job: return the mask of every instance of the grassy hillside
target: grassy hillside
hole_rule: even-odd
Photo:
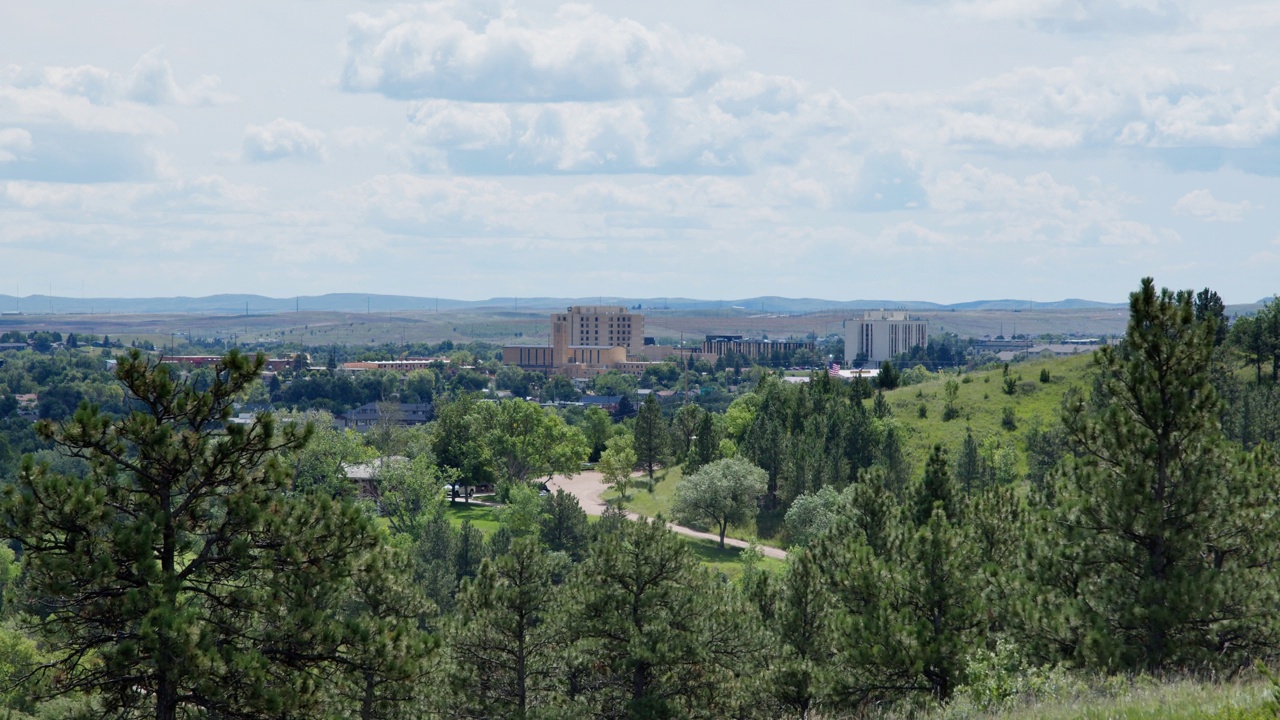
[[[1026,430],[1036,425],[1047,428],[1059,423],[1062,399],[1071,386],[1087,389],[1091,384],[1091,353],[1073,357],[1038,359],[1009,365],[1009,374],[1014,378],[1016,390],[1013,395],[1006,394],[1002,368],[959,375],[949,374],[924,383],[890,391],[885,393],[894,417],[904,432],[904,449],[916,475],[921,471],[933,444],[940,443],[953,455],[962,446],[968,427],[979,441],[992,435],[1021,447]],[[959,417],[944,422],[946,380],[957,380]],[[1002,426],[1004,408],[1012,408],[1016,429],[1008,430]],[[1039,379],[1042,370],[1049,370],[1050,383],[1042,383]],[[927,416],[920,417],[919,408],[923,405]]]
[[[1270,705],[1272,689],[1268,683],[1254,679],[1236,682],[1192,680],[1188,679],[1159,681],[1148,678],[1110,677],[1089,683],[1068,679],[1039,698],[1008,698],[999,709],[984,709],[964,692],[945,708],[913,716],[921,720],[1247,720],[1264,720],[1278,716]]]

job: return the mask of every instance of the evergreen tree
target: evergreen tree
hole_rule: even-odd
[[[897,388],[901,377],[891,361],[886,360],[881,363],[876,384],[879,389],[884,390],[892,390]]]
[[[772,664],[769,681],[770,692],[779,703],[801,719],[808,719],[821,707],[825,689],[831,685],[829,674],[831,670],[830,658],[833,641],[829,625],[831,620],[830,594],[823,584],[822,573],[811,553],[802,548],[792,553],[773,609],[775,614],[769,625],[776,634],[781,655]]]
[[[705,412],[700,416],[689,451],[685,466],[685,472],[695,472],[700,468],[714,461],[719,447],[719,436],[716,430],[714,420],[711,413]]]
[[[217,364],[211,388],[199,392],[134,351],[120,361],[115,374],[133,400],[129,416],[113,418],[86,404],[65,424],[41,423],[39,432],[69,455],[88,461],[87,476],[63,476],[27,460],[17,483],[6,490],[2,509],[6,535],[23,544],[28,599],[42,610],[34,622],[54,642],[48,668],[56,692],[97,691],[109,712],[146,715],[168,720],[200,713],[259,718],[293,706],[302,718],[323,693],[324,667],[333,667],[340,624],[330,613],[332,593],[348,586],[362,559],[378,545],[378,536],[362,512],[321,498],[292,499],[284,494],[290,477],[275,455],[302,446],[310,434],[309,426],[277,425],[269,414],[258,415],[250,425],[229,424],[234,398],[249,388],[266,364],[262,354],[251,360],[233,351]]]
[[[936,506],[940,506],[946,517],[954,520],[958,517],[954,489],[949,470],[945,451],[939,443],[935,445],[927,462],[923,480],[917,491],[915,503],[914,520],[917,526],[926,525]]]
[[[585,551],[589,533],[588,520],[586,514],[575,496],[559,488],[555,492],[544,497],[544,509],[540,521],[540,540],[551,552],[563,552],[575,561],[580,560]]]
[[[982,461],[978,443],[973,436],[972,428],[966,428],[966,434],[961,451],[956,460],[955,474],[956,480],[967,496],[977,489],[983,477]]]
[[[977,557],[964,529],[948,519],[939,500],[924,523],[918,526],[893,514],[889,515],[881,548],[877,550],[851,518],[815,543],[814,554],[831,595],[830,624],[835,652],[823,691],[832,710],[860,712],[870,705],[894,702],[923,693],[945,702],[964,678],[965,660],[981,640],[980,590]]]
[[[449,716],[467,718],[525,718],[545,716],[546,707],[557,703],[563,671],[565,633],[560,625],[549,620],[556,604],[552,578],[562,572],[554,555],[547,555],[533,538],[516,538],[509,554],[485,561],[477,576],[464,582],[458,598],[458,612],[449,631],[448,646],[452,661],[449,674],[452,692],[447,712]]]
[[[634,448],[639,464],[645,469],[652,484],[655,467],[663,461],[666,437],[665,428],[660,407],[654,394],[650,392],[642,403],[634,424]]]
[[[757,629],[759,623],[732,586],[713,582],[692,556],[687,545],[657,521],[621,522],[618,531],[598,538],[571,581],[565,611],[576,633],[577,691],[590,710],[582,714],[600,718],[718,718],[742,715],[763,645]]]
[[[1280,544],[1273,518],[1276,511],[1275,474],[1259,453],[1249,457],[1225,441],[1219,426],[1219,400],[1209,380],[1217,323],[1197,320],[1191,291],[1157,291],[1149,277],[1131,297],[1128,332],[1120,346],[1103,348],[1096,356],[1099,378],[1092,403],[1077,395],[1068,402],[1064,421],[1077,455],[1067,461],[1051,518],[1060,533],[1059,544],[1077,570],[1072,607],[1061,612],[1082,618],[1082,644],[1076,649],[1086,661],[1106,667],[1158,669],[1241,662],[1257,648],[1274,647],[1278,635],[1273,613],[1276,597],[1275,558]]]

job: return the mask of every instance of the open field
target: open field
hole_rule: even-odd
[[[1036,359],[1009,365],[1009,373],[1015,378],[1016,392],[1012,395],[1005,394],[1003,369],[985,370],[962,375],[948,374],[921,384],[900,388],[887,392],[886,396],[898,425],[905,430],[904,450],[914,469],[912,475],[920,475],[933,444],[940,443],[954,456],[961,446],[969,427],[978,441],[992,435],[1020,444],[1027,429],[1037,426],[1047,430],[1059,421],[1063,396],[1072,387],[1088,390],[1092,357],[1091,353],[1073,357]],[[945,386],[948,379],[959,382],[957,405],[961,417],[944,422]],[[1017,429],[1009,430],[1001,426],[1005,407],[1013,409]],[[1042,384],[1039,380],[1041,369],[1049,370],[1050,382]],[[926,416],[921,418],[919,412],[921,404],[926,408]]]

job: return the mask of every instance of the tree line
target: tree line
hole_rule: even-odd
[[[1028,478],[985,471],[983,449],[934,447],[917,475],[903,459],[901,431],[876,387],[831,382],[823,372],[799,387],[768,379],[719,414],[688,404],[666,414],[650,396],[623,424],[587,411],[575,423],[531,403],[459,397],[425,430],[382,428],[363,438],[318,427],[304,415],[229,423],[234,402],[261,370],[263,360],[231,353],[202,388],[133,352],[116,369],[127,413],[108,413],[86,401],[70,418],[39,423],[38,435],[74,463],[59,466],[27,456],[5,491],[0,517],[12,545],[0,576],[7,585],[0,663],[12,716],[208,718],[596,717],[600,718],[841,717],[940,703],[971,692],[976,670],[994,656],[1011,677],[1077,669],[1107,673],[1232,672],[1273,658],[1280,647],[1276,454],[1266,437],[1240,438],[1228,394],[1253,385],[1233,376],[1234,339],[1211,293],[1171,292],[1146,279],[1132,297],[1126,338],[1095,356],[1091,385],[1068,393],[1058,425],[1038,431]],[[681,464],[689,475],[678,489],[680,511],[721,518],[745,507],[794,527],[786,566],[772,570],[751,550],[736,580],[707,570],[661,520],[632,522],[614,507],[592,523],[572,495],[538,493],[541,478],[574,471],[593,454],[625,475]],[[483,482],[497,486],[505,501],[487,533],[464,519],[441,488]],[[351,457],[378,467],[367,488],[357,490],[338,476]]]

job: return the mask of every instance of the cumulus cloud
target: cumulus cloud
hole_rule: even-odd
[[[687,34],[665,26],[651,28],[631,20],[610,18],[586,6],[565,5],[551,18],[536,18],[511,9],[485,17],[461,2],[440,2],[396,9],[379,16],[360,14],[350,17],[341,84],[348,91],[376,92],[395,98],[437,98],[484,102],[592,101],[655,96],[684,96],[707,88],[741,62],[742,52],[709,38]]]
[[[32,149],[32,137],[30,132],[21,128],[6,128],[0,130],[0,162],[12,162]]]
[[[1241,222],[1244,218],[1245,213],[1258,207],[1252,203],[1244,201],[1233,203],[1220,200],[1214,197],[1209,189],[1199,189],[1188,193],[1179,199],[1173,206],[1173,210],[1178,214],[1189,215],[1210,222]]]
[[[216,91],[217,78],[207,78],[185,87],[175,81],[171,67],[158,50],[144,55],[128,77],[104,68],[88,65],[72,67],[33,67],[11,66],[0,69],[0,127],[6,128],[0,136],[0,179],[69,182],[118,182],[151,179],[161,174],[160,157],[152,145],[153,138],[173,133],[177,126],[155,107],[166,104],[207,104],[228,99]]]
[[[637,99],[603,102],[585,102],[498,104],[432,100],[414,105],[403,144],[415,168],[432,173],[447,170],[479,174],[532,173],[611,173],[742,174],[763,166],[794,163],[816,138],[847,132],[849,107],[836,93],[802,94],[785,80],[761,76],[744,76],[690,97]]]
[[[301,123],[282,118],[278,118],[263,125],[251,125],[245,128],[242,145],[241,156],[246,162],[259,163],[288,159],[294,159],[308,161],[323,161],[327,155],[324,132],[307,127]]]
[[[1059,182],[1046,171],[1020,178],[993,170],[967,164],[960,168],[938,172],[928,182],[930,208],[947,214],[949,224],[959,227],[968,227],[975,237],[992,243],[1029,243],[1058,246],[1170,243],[1181,239],[1174,230],[1154,227],[1127,218],[1125,208],[1136,203],[1136,199],[1112,188],[1097,186],[1087,190]]]
[[[858,98],[851,104],[865,128],[885,142],[919,150],[944,147],[1005,153],[1032,152],[1052,153],[1083,148],[1140,150],[1162,155],[1171,149],[1241,149],[1269,145],[1280,139],[1280,86],[1250,89],[1190,79],[1167,66],[1144,64],[1131,57],[1103,60],[1081,59],[1068,66],[1022,68],[975,82],[951,92],[885,93]],[[1223,164],[1221,154],[1200,162]]]
[[[124,83],[123,95],[132,101],[150,105],[212,105],[233,101],[234,97],[219,90],[220,82],[218,76],[205,76],[185,87],[177,82],[170,62],[164,58],[162,48],[156,48],[141,57]]]
[[[767,188],[770,197],[784,204],[828,210],[848,210],[868,212],[914,210],[927,205],[927,194],[921,182],[921,171],[918,160],[906,153],[894,151],[872,151],[862,155],[851,155],[847,153],[828,153],[820,163],[809,162],[802,170],[780,169],[772,173]]]

